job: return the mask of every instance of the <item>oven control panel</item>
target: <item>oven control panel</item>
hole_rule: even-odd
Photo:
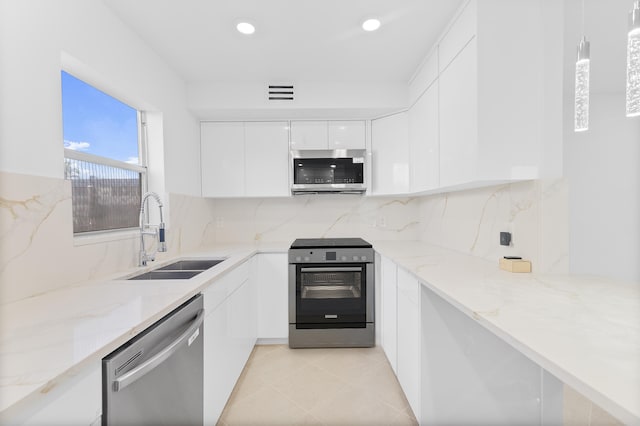
[[[370,248],[320,248],[316,249],[312,248],[289,249],[289,264],[318,263],[373,263],[374,259],[374,250]]]

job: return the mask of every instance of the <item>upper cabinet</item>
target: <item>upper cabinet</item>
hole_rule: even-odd
[[[471,0],[452,23],[432,52],[431,57],[413,79],[410,88],[409,124],[412,192],[441,191],[487,185],[503,182],[560,176],[561,172],[562,117],[547,111],[557,111],[561,102],[562,72],[562,46],[553,40],[562,35],[562,23],[553,17],[555,8],[541,1]],[[437,177],[430,173],[439,168]]]
[[[438,103],[439,95],[439,83],[436,78],[416,101],[408,112],[408,123],[410,166],[410,186],[411,192],[421,192],[436,189],[440,184],[439,177],[440,167],[439,116],[440,116]]]
[[[408,118],[408,114],[404,112],[377,119],[372,120],[371,145],[372,194],[377,195],[399,194],[408,193],[410,188]]]
[[[201,147],[202,193],[204,197],[268,197],[289,195],[288,166],[288,122],[201,122]]]
[[[320,150],[335,149],[365,149],[366,145],[365,121],[291,121],[291,137],[290,146],[292,150],[316,149]]]

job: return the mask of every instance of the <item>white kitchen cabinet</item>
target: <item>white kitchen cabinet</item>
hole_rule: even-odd
[[[203,292],[206,313],[204,331],[204,414],[205,424],[210,425],[216,424],[254,346],[257,335],[257,297],[254,284],[249,279],[249,261],[245,263],[215,282]]]
[[[422,388],[421,424],[474,424],[479,423],[497,425],[553,425],[562,424],[562,382],[552,376],[520,352],[426,287],[421,288],[422,367],[420,371]]]
[[[289,196],[288,167],[288,126],[286,122],[202,122],[201,127],[201,148],[202,194],[206,197],[258,197]]]
[[[55,386],[49,391],[49,395],[43,395],[42,398],[51,398],[41,408],[19,424],[42,426],[54,424],[77,425],[99,425],[102,408],[102,382],[101,365],[98,361],[77,375],[78,379],[70,379],[63,384]]]
[[[478,91],[477,70],[477,55],[476,42],[474,38],[458,55],[441,74],[439,78],[440,94],[440,145],[440,184],[445,187],[475,181],[478,177],[478,112],[477,95]]]
[[[398,374],[397,365],[397,279],[396,273],[397,269],[396,264],[385,257],[381,256],[380,259],[381,263],[380,267],[381,291],[382,298],[381,303],[381,332],[382,346],[386,356],[394,372]]]
[[[417,420],[421,418],[421,327],[420,302],[420,284],[415,277],[402,268],[397,268],[397,377]]]
[[[289,196],[289,181],[288,126],[286,122],[245,122],[245,137],[244,141],[245,147],[245,195],[252,197]]]
[[[372,193],[376,195],[399,194],[408,193],[410,188],[408,118],[408,114],[404,112],[373,120],[371,126]]]
[[[291,150],[318,149],[328,149],[328,127],[326,121],[291,121],[291,133],[290,146]]]
[[[561,119],[546,113],[560,109],[561,99],[556,94],[562,84],[562,48],[555,40],[562,35],[562,24],[551,17],[557,10],[542,5],[543,1],[513,2],[501,0],[471,0],[439,44],[440,92],[440,187],[464,187],[490,185],[502,182],[559,176],[562,158],[555,146],[562,141]],[[511,19],[516,15],[523,19]]]
[[[256,285],[259,302],[258,307],[258,336],[261,342],[269,342],[282,343],[287,341],[288,337],[288,258],[286,253],[259,253],[257,257],[257,263]]]
[[[314,149],[318,150],[337,149],[366,149],[366,130],[364,121],[291,121],[291,133],[290,146],[291,150],[295,150]]]
[[[328,149],[366,149],[366,136],[365,121],[328,121]]]
[[[440,166],[439,105],[439,82],[436,78],[422,95],[418,98],[408,113],[408,126],[411,192],[419,192],[436,189],[440,184]]]
[[[201,156],[202,194],[206,197],[236,197],[244,195],[245,187],[245,177],[244,160],[245,156],[244,137],[244,123],[238,122],[201,122]]]

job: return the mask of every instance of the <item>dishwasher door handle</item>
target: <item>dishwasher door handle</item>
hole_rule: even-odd
[[[197,330],[202,324],[204,320],[204,309],[200,309],[194,319],[183,333],[168,345],[151,358],[125,374],[121,376],[113,381],[113,391],[117,392],[122,390],[142,377],[157,367],[176,352],[182,345],[186,341],[192,339]]]

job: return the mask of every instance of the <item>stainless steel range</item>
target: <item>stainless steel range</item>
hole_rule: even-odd
[[[324,238],[320,239],[295,239],[289,250],[289,347],[294,348],[327,347],[370,347],[375,345],[374,318],[374,252],[371,244],[360,238]]]

